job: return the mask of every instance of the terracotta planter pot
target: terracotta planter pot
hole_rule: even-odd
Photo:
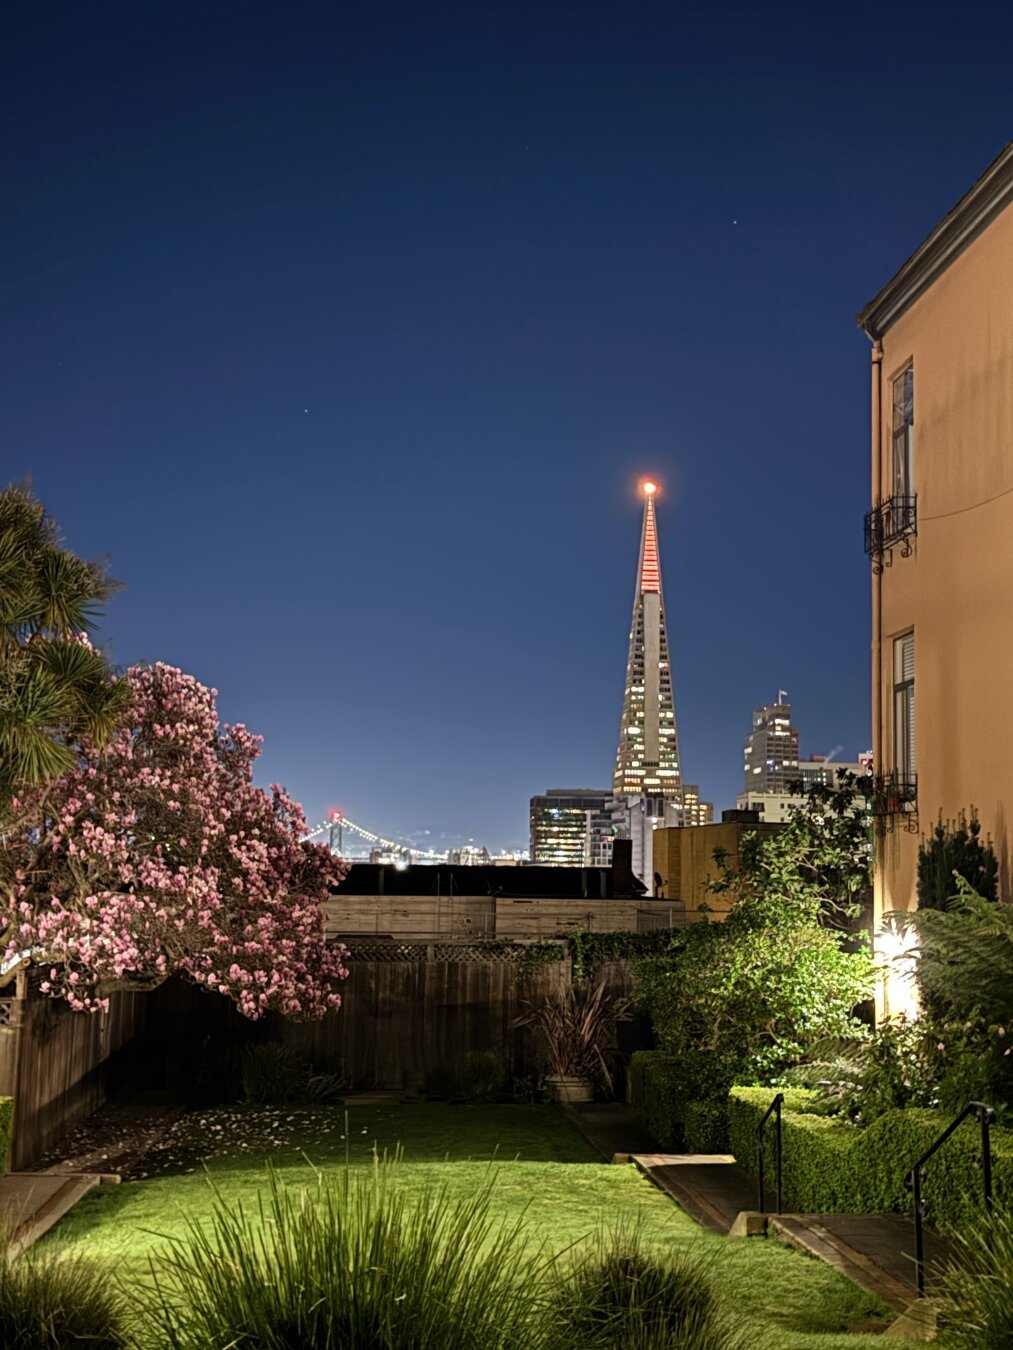
[[[554,1074],[547,1077],[545,1081],[547,1090],[554,1100],[560,1103],[580,1103],[594,1101],[594,1085],[592,1080],[573,1075]]]

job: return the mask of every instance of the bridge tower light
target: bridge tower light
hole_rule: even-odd
[[[336,852],[340,855],[343,850],[343,835],[344,813],[340,809],[332,808],[329,814],[329,848],[332,853]]]

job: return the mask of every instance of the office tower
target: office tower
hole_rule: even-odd
[[[607,790],[557,788],[530,799],[530,859],[532,863],[582,866],[600,859],[587,857],[591,834],[591,817],[602,814],[611,798]]]
[[[612,791],[617,798],[638,796],[673,799],[680,798],[681,777],[670,659],[665,617],[655,506],[656,484],[643,483],[644,513],[630,636],[622,715]]]
[[[744,788],[747,793],[786,794],[790,792],[791,784],[799,780],[799,733],[791,724],[791,709],[785,691],[778,691],[777,701],[756,710],[753,715],[753,729],[745,741],[744,756]]]

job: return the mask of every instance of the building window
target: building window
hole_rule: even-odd
[[[894,768],[899,780],[913,780],[916,769],[915,744],[914,633],[910,632],[894,639]]]
[[[895,378],[892,385],[893,395],[892,428],[893,454],[893,496],[898,497],[909,497],[914,495],[913,465],[913,366],[910,366]]]

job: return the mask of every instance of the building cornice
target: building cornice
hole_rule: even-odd
[[[892,325],[1013,200],[1013,140],[1005,147],[984,173],[908,259],[892,279],[862,310],[857,317],[858,324],[872,340],[882,337]]]

